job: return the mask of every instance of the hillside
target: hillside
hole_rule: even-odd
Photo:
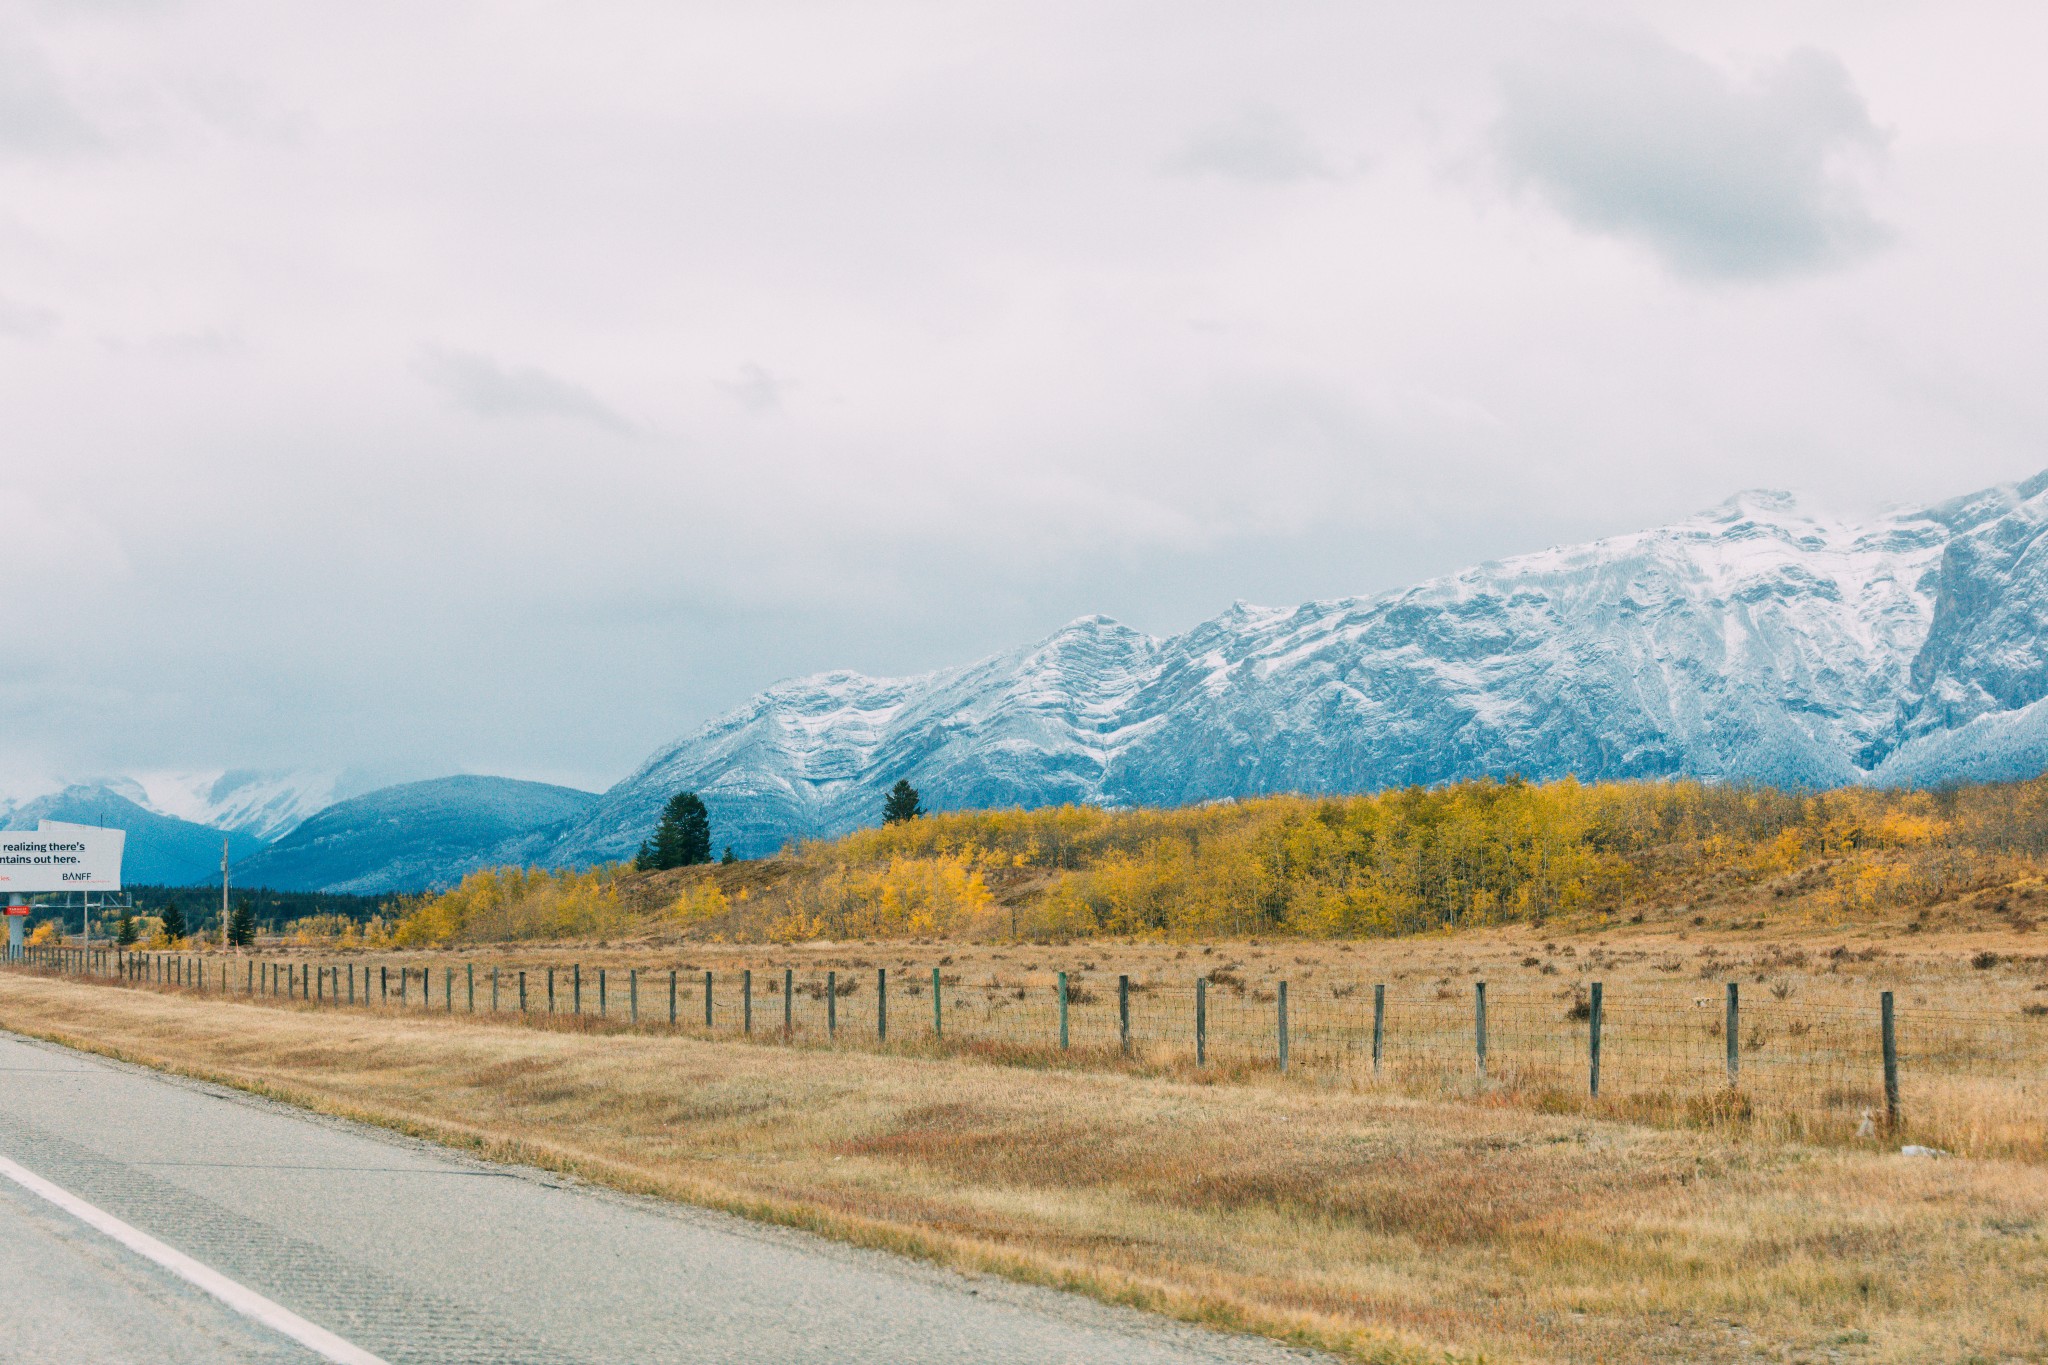
[[[1355,797],[1278,797],[1189,808],[1111,812],[1085,806],[947,814],[803,845],[774,859],[646,875],[615,867],[592,871],[478,870],[450,892],[418,902],[401,926],[401,940],[418,943],[634,935],[738,941],[944,937],[982,940],[1130,936],[1176,940],[1263,935],[1351,939],[1510,923],[1602,924],[1647,915],[1829,924],[1883,918],[1915,931],[1966,913],[2024,932],[2048,903],[2048,778],[1928,792],[1847,788],[1812,794],[1678,782],[1474,782]]]
[[[528,862],[586,865],[629,856],[675,790],[698,790],[720,835],[746,856],[770,854],[792,838],[829,837],[874,821],[887,785],[907,776],[941,809],[1059,805],[1160,806],[1281,792],[1355,792],[1507,774],[1594,779],[1681,776],[1822,788],[1855,783],[1917,785],[2030,776],[2048,764],[2048,572],[2031,552],[2048,520],[2048,474],[1939,505],[1850,522],[1807,510],[1786,493],[1752,492],[1670,526],[1491,563],[1405,590],[1274,610],[1241,605],[1182,634],[1159,640],[1101,616],[1081,618],[1038,644],[961,667],[897,680],[836,671],[780,684],[655,754],[547,847],[521,850]]]
[[[589,793],[546,784],[493,777],[457,776],[384,788],[330,806],[304,821],[278,842],[236,866],[237,882],[283,890],[314,890],[365,894],[448,885],[471,869],[490,863],[501,849],[585,815],[597,798]]]

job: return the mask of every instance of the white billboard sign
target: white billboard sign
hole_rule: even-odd
[[[125,840],[124,830],[46,821],[34,832],[0,831],[0,893],[37,893],[87,890],[114,891],[121,890],[121,866]]]

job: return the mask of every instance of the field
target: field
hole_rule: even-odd
[[[1378,942],[681,944],[621,943],[370,952],[307,946],[245,960],[211,954],[208,994],[0,975],[0,1022],[518,1158],[982,1270],[1046,1281],[1224,1326],[1324,1345],[1358,1359],[2048,1360],[2048,1187],[2040,1117],[2047,967],[2027,933],[1991,918],[1953,933],[1705,928],[1686,920],[1567,932],[1532,925]],[[1881,988],[1899,999],[1906,1127],[1857,1136],[1857,1111],[1882,1104],[1872,1044],[1855,1078],[1772,1064],[1770,1039],[1744,1054],[1741,1090],[1726,1087],[1722,1042],[1704,1031],[1664,1040],[1693,1055],[1685,1081],[1630,1070],[1628,1014],[1717,1018],[1725,980],[1740,980],[1764,1030],[1869,1004]],[[1469,1050],[1439,1066],[1370,1068],[1321,1053],[1309,1028],[1287,1076],[1259,1051],[1280,979],[1299,1002],[1325,987],[1383,981],[1405,1010],[1433,1001],[1446,1016],[1430,1034],[1470,1049],[1472,981],[1487,980],[1498,1030],[1487,1081],[1476,1078]],[[847,975],[861,988],[837,999],[842,1034],[780,1036],[782,971],[802,982]],[[1603,981],[1615,1030],[1600,1104],[1583,1095],[1583,1022],[1569,1019],[1574,990]],[[1203,973],[1211,977],[1218,1051],[1199,1067],[1160,1000]],[[1162,1024],[1126,1057],[1102,1036],[1117,975],[1145,985],[1133,1013]],[[714,973],[716,1019],[666,1025],[668,971],[684,986]],[[1927,1041],[1927,1022],[1948,1015],[1997,1031],[1967,1057]],[[272,982],[316,980],[323,1003],[237,995],[267,964]],[[871,1038],[874,971],[900,982],[887,1049]],[[334,1008],[342,972],[389,991],[381,1007]],[[957,1033],[929,1037],[929,972],[944,978]],[[467,986],[496,967],[503,1015],[467,1014]],[[970,1020],[998,999],[1013,1036],[974,1042]],[[1069,973],[1072,1048],[1056,1048],[1057,972]],[[741,1037],[740,972],[758,982],[753,1038]],[[1980,1156],[1902,1157],[1907,1140]],[[520,1020],[510,991],[526,971],[530,1012]],[[557,973],[557,1014],[540,1008],[548,968]],[[1540,1028],[1515,1017],[1525,1001],[1545,1002]],[[620,982],[637,972],[638,1028]],[[823,992],[792,1000],[816,1023]],[[578,966],[584,1013],[569,1013]]]
[[[2048,1361],[2048,940],[2048,780],[1940,792],[1788,793],[1682,784],[1474,783],[1367,797],[1277,798],[1173,811],[969,812],[914,821],[733,865],[663,871],[494,869],[406,905],[397,921],[308,920],[244,953],[155,951],[95,960],[96,983],[36,970],[0,974],[0,1023],[600,1180],[1373,1360]],[[37,967],[83,965],[42,948]]]

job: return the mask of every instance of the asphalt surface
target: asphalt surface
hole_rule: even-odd
[[[1324,1359],[1257,1340],[1213,1334],[1049,1291],[951,1273],[720,1215],[595,1190],[537,1170],[492,1165],[394,1135],[0,1033],[0,1155],[393,1365],[463,1362],[1117,1362],[1121,1365],[1256,1365]],[[0,1362],[307,1362],[320,1357],[248,1319],[9,1181],[0,1180]]]

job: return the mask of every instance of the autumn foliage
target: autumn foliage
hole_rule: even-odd
[[[776,939],[889,937],[1060,938],[1100,934],[1186,939],[1253,934],[1344,937],[1408,934],[1461,926],[1619,916],[1644,905],[1671,905],[1745,892],[1830,917],[1931,906],[1981,888],[2048,874],[2048,779],[1929,792],[1852,788],[1813,793],[1689,782],[1529,783],[1510,778],[1346,797],[1279,796],[1169,810],[1078,807],[947,813],[795,846],[742,881],[723,869],[692,869],[681,883],[640,884],[618,867],[569,873],[510,869],[475,873],[452,892],[419,903],[398,930],[406,942],[582,936],[653,920],[705,938]]]

